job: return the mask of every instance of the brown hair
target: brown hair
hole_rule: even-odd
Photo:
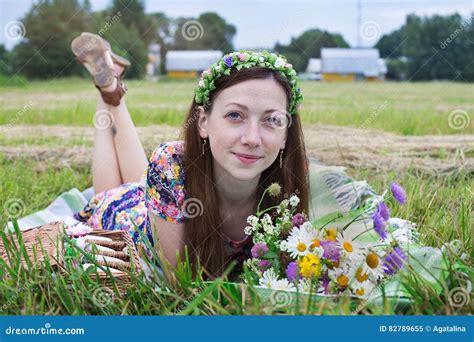
[[[205,149],[206,154],[202,155],[202,149],[203,139],[199,136],[196,113],[199,105],[193,100],[183,127],[184,135],[184,143],[183,160],[185,171],[185,182],[184,186],[187,199],[194,198],[199,199],[202,203],[202,214],[196,217],[185,219],[185,237],[193,270],[197,271],[197,264],[203,267],[205,274],[213,278],[221,275],[229,261],[227,257],[224,242],[218,230],[221,225],[217,196],[213,180],[212,154],[209,148]],[[271,183],[278,182],[281,186],[281,195],[275,198],[266,195],[260,208],[267,208],[278,204],[285,198],[296,193],[300,199],[297,212],[308,212],[309,181],[307,173],[307,161],[301,124],[299,115],[292,115],[283,154],[283,167],[279,167],[279,157],[272,165],[262,172],[257,192],[257,197],[259,201],[264,191]],[[207,114],[211,114],[213,99],[224,89],[250,79],[273,79],[281,85],[287,95],[287,104],[291,99],[291,86],[285,76],[274,70],[258,67],[238,70],[233,70],[230,75],[221,77],[215,81],[216,88],[210,95],[211,106],[205,108]]]

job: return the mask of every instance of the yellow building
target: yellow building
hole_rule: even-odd
[[[323,81],[353,81],[366,80],[370,81],[383,80],[387,71],[385,62],[380,56],[378,49],[372,48],[321,48],[321,73]]]
[[[207,50],[176,50],[174,51],[168,51],[166,55],[166,74],[169,78],[178,79],[183,79],[196,78],[213,63],[223,56],[223,51]]]

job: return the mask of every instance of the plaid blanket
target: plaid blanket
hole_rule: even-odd
[[[346,174],[343,167],[329,166],[320,163],[311,158],[309,170],[311,193],[309,219],[316,225],[322,225],[330,221],[333,226],[343,226],[353,217],[361,212],[362,208],[367,207],[367,203],[375,203],[380,197],[370,186],[366,181],[358,181],[353,179]],[[408,252],[410,265],[439,293],[443,290],[439,280],[446,279],[448,269],[445,257],[440,249],[420,245],[417,240],[416,225],[412,222],[397,218],[391,218],[392,229],[391,233],[405,238],[406,242],[404,249]],[[75,188],[61,194],[46,208],[18,220],[19,227],[23,231],[33,227],[54,221],[63,221],[67,224],[73,224],[77,222],[73,217],[74,213],[82,209],[95,193],[91,186],[82,192]],[[400,274],[383,285],[384,296],[391,299],[397,304],[409,303],[411,293],[401,285],[400,277],[404,274]],[[354,236],[362,231],[371,227],[372,222],[368,219],[351,224],[350,229],[346,230],[346,234]],[[363,242],[369,244],[377,242],[378,238],[375,232],[363,235]],[[378,287],[369,300],[376,303],[382,301],[382,287]],[[268,290],[261,289],[261,295],[265,297],[269,295]],[[13,229],[10,221],[4,229]],[[335,219],[343,214],[343,218]],[[462,265],[458,265],[461,270]]]

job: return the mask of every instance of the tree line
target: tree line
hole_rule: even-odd
[[[41,0],[33,5],[21,21],[25,28],[23,39],[9,52],[0,44],[0,75],[19,74],[31,79],[39,78],[44,79],[85,74],[85,70],[74,62],[70,49],[71,40],[84,31],[98,33],[111,43],[113,50],[132,61],[132,65],[126,76],[130,78],[143,77],[148,59],[148,44],[159,43],[162,63],[160,68],[163,73],[166,52],[170,50],[221,50],[226,53],[234,50],[233,39],[238,29],[214,12],[203,13],[195,18],[171,18],[162,13],[145,13],[144,0],[113,0],[105,10],[92,12],[89,0]],[[444,79],[474,81],[474,31],[473,16],[463,19],[458,13],[447,16],[420,17],[408,14],[405,24],[399,29],[382,36],[375,46],[386,60],[388,67],[388,78],[418,80]],[[310,58],[320,58],[321,47],[350,47],[340,34],[332,33],[314,28],[306,31],[291,40],[287,45],[276,43],[273,50],[286,56],[298,71],[305,71]]]

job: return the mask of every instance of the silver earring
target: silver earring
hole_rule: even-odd
[[[283,149],[281,149],[280,156],[280,168],[282,168],[282,161]]]
[[[202,155],[205,155],[205,146],[207,143],[207,139],[204,139],[204,141],[202,145]]]

